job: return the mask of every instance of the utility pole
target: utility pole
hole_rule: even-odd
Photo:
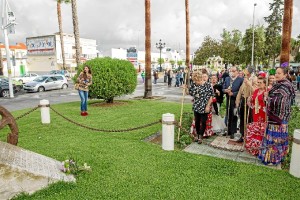
[[[11,72],[11,68],[10,51],[9,46],[8,31],[9,29],[9,33],[13,34],[15,32],[14,27],[16,25],[14,13],[10,10],[7,0],[2,0],[2,24],[1,29],[2,27],[5,42],[6,56],[7,66],[9,85],[9,92],[10,98],[14,98],[14,94],[12,81]]]
[[[152,96],[152,92],[151,73],[151,8],[151,0],[145,0],[145,85],[144,98],[151,98]]]

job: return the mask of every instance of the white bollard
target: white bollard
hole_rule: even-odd
[[[175,118],[174,114],[167,113],[162,115],[162,149],[166,150],[170,150],[170,151],[174,150],[174,124]]]
[[[42,124],[50,124],[50,114],[49,101],[44,99],[45,100],[40,100],[40,106],[41,114],[41,118]]]
[[[297,130],[294,130],[293,142],[292,146],[292,150],[290,166],[290,174],[298,178],[300,178],[300,129],[295,129]]]

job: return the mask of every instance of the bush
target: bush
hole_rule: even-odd
[[[114,59],[107,57],[103,58],[97,58],[88,61],[84,64],[91,67],[93,78],[93,83],[90,87],[89,95],[91,98],[104,99],[108,103],[113,103],[113,98],[120,96],[133,93],[137,85],[137,76],[136,71],[134,67],[131,62],[124,60]],[[82,70],[84,65],[80,66],[77,74],[74,78],[75,81]]]

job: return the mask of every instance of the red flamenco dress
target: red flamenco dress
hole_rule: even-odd
[[[258,155],[259,151],[260,146],[261,148],[263,138],[264,136],[266,124],[266,118],[264,98],[264,91],[260,92],[259,89],[256,89],[253,94],[250,100],[250,105],[253,109],[252,108],[253,114],[253,123],[248,124],[247,127],[246,134],[245,147],[250,154],[254,155]]]

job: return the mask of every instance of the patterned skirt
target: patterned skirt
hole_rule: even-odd
[[[259,151],[260,147],[261,149],[262,142],[265,132],[266,123],[264,122],[252,122],[254,123],[249,123],[247,126],[245,142],[245,147],[248,152],[253,155],[258,155]]]
[[[267,164],[272,164],[276,165],[281,163],[284,159],[287,154],[289,149],[288,140],[288,127],[284,128],[280,125],[268,124],[266,135],[263,139],[262,143],[262,147],[260,151],[259,150],[259,155],[258,157],[264,164],[269,165]]]
[[[205,137],[209,137],[213,135],[214,135],[214,133],[212,129],[212,113],[211,111],[208,115],[206,123],[206,127],[205,131],[203,135]]]

